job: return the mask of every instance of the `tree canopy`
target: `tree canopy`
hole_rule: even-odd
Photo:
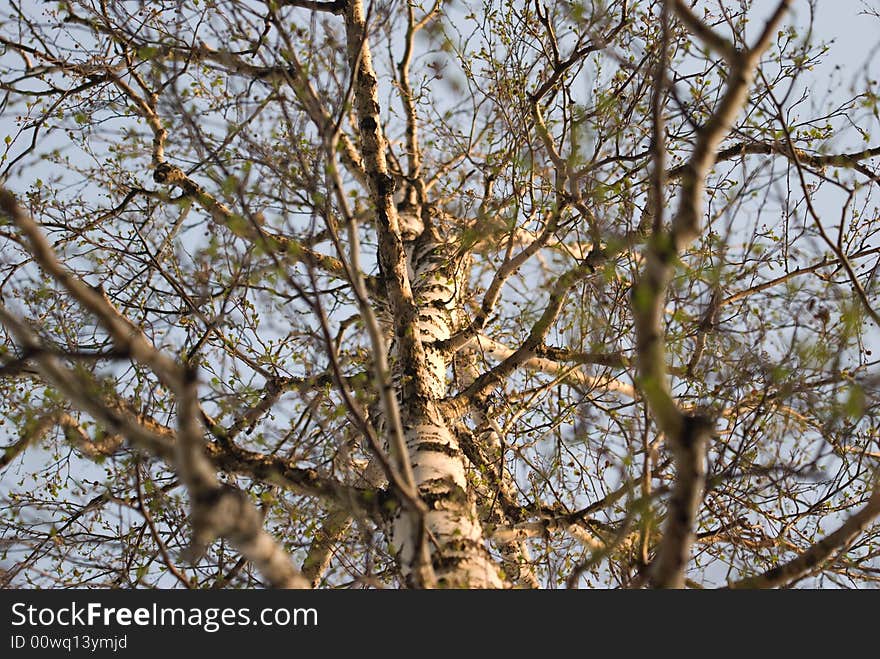
[[[0,584],[47,587],[471,587],[476,588],[873,586],[880,570],[878,339],[878,91],[871,43],[862,61],[829,67],[838,47],[816,24],[816,1],[589,0],[548,2],[353,0],[67,0],[43,4],[9,1],[0,10],[0,89],[6,145],[0,156],[0,425]],[[846,20],[878,22],[876,2]]]

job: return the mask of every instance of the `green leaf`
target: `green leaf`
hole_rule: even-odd
[[[866,401],[864,392],[861,386],[857,384],[852,384],[848,387],[846,400],[844,404],[844,411],[847,416],[854,419],[860,418],[864,414]]]

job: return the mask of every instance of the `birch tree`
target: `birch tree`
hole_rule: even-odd
[[[140,2],[73,0],[41,4],[10,0],[0,11],[0,75],[5,143],[0,164],[1,318],[0,415],[5,452],[0,455],[0,578],[5,585],[53,587],[643,588],[873,586],[880,571],[878,389],[878,158],[877,63],[866,43],[864,60],[830,68],[838,46],[822,37],[814,1],[599,1],[209,0]],[[879,8],[869,3],[850,19],[877,23]]]

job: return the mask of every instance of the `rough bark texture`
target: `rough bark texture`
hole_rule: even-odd
[[[429,209],[419,210],[422,220],[421,232],[407,231],[405,237],[394,198],[394,186],[385,157],[386,142],[382,131],[378,100],[378,84],[372,62],[362,2],[353,0],[346,6],[345,17],[349,60],[355,71],[354,94],[363,160],[368,176],[379,238],[379,258],[394,324],[393,358],[405,441],[416,490],[429,509],[423,519],[430,538],[429,549],[438,587],[499,587],[502,583],[487,551],[473,501],[466,482],[464,457],[438,406],[446,393],[446,371],[452,356],[431,345],[449,338],[453,332],[454,315],[462,292],[448,244],[440,238]],[[416,517],[402,510],[394,522],[391,538],[407,579],[412,573],[412,566],[418,557],[419,529],[415,528]]]

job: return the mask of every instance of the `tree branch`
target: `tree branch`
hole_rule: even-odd
[[[835,553],[845,551],[856,538],[880,516],[880,487],[875,487],[874,493],[864,507],[845,521],[837,530],[811,546],[795,558],[761,574],[730,583],[726,588],[733,589],[773,588],[791,583],[817,569]]]
[[[644,269],[632,290],[632,304],[636,341],[636,354],[639,373],[638,383],[659,429],[666,437],[676,458],[676,485],[667,516],[667,524],[653,568],[653,583],[659,587],[682,587],[690,547],[693,541],[693,524],[702,493],[706,444],[711,433],[711,421],[696,415],[685,415],[670,394],[666,364],[663,318],[668,284],[672,276],[676,260],[699,234],[707,175],[715,161],[717,148],[745,103],[760,58],[791,0],[782,0],[764,27],[753,48],[736,54],[732,61],[725,92],[706,124],[700,128],[696,145],[683,173],[680,199],[669,230],[656,223],[647,250]],[[680,0],[674,0],[677,11],[683,6]],[[654,140],[665,139],[663,135],[655,135]]]

